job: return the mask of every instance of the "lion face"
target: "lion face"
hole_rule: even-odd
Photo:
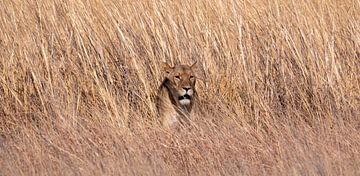
[[[172,86],[174,99],[177,99],[180,104],[183,105],[188,105],[193,101],[193,97],[195,92],[195,89],[196,77],[194,73],[194,70],[196,66],[196,62],[190,66],[186,65],[176,65],[173,67],[170,66],[166,63],[164,63],[164,69],[166,73],[166,77],[170,82]]]

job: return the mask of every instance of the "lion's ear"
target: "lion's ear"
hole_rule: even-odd
[[[197,61],[196,61],[189,67],[193,70],[197,68]]]
[[[164,71],[168,74],[172,71],[174,67],[172,67],[166,62],[162,62],[162,70]]]

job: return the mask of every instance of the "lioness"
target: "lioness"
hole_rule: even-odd
[[[190,66],[186,65],[176,65],[173,67],[166,63],[163,63],[163,70],[166,76],[159,88],[157,96],[157,107],[161,122],[165,127],[170,127],[178,123],[189,123],[189,115],[194,104],[196,93],[195,89],[196,77],[194,73],[194,69],[196,68],[196,62]]]

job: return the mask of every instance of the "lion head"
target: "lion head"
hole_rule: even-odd
[[[170,89],[171,95],[180,105],[186,106],[191,105],[194,98],[195,90],[196,76],[194,70],[196,67],[196,62],[191,65],[192,66],[184,65],[177,65],[173,66],[173,67],[166,63],[163,64],[163,70],[165,71],[166,75],[167,76],[165,76],[169,83],[168,84]]]

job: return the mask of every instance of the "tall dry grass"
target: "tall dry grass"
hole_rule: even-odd
[[[141,1],[121,0],[61,0],[55,1],[1,0],[0,8],[0,175],[212,175],[360,175],[360,2],[355,0],[274,0],[268,1],[194,0],[145,0]],[[189,64],[197,60],[199,64],[198,75],[206,81],[198,81],[197,87],[199,98],[192,117],[193,121],[192,127],[178,132],[168,131],[156,124],[156,110],[154,104],[154,96],[163,76],[159,65],[161,61]]]

